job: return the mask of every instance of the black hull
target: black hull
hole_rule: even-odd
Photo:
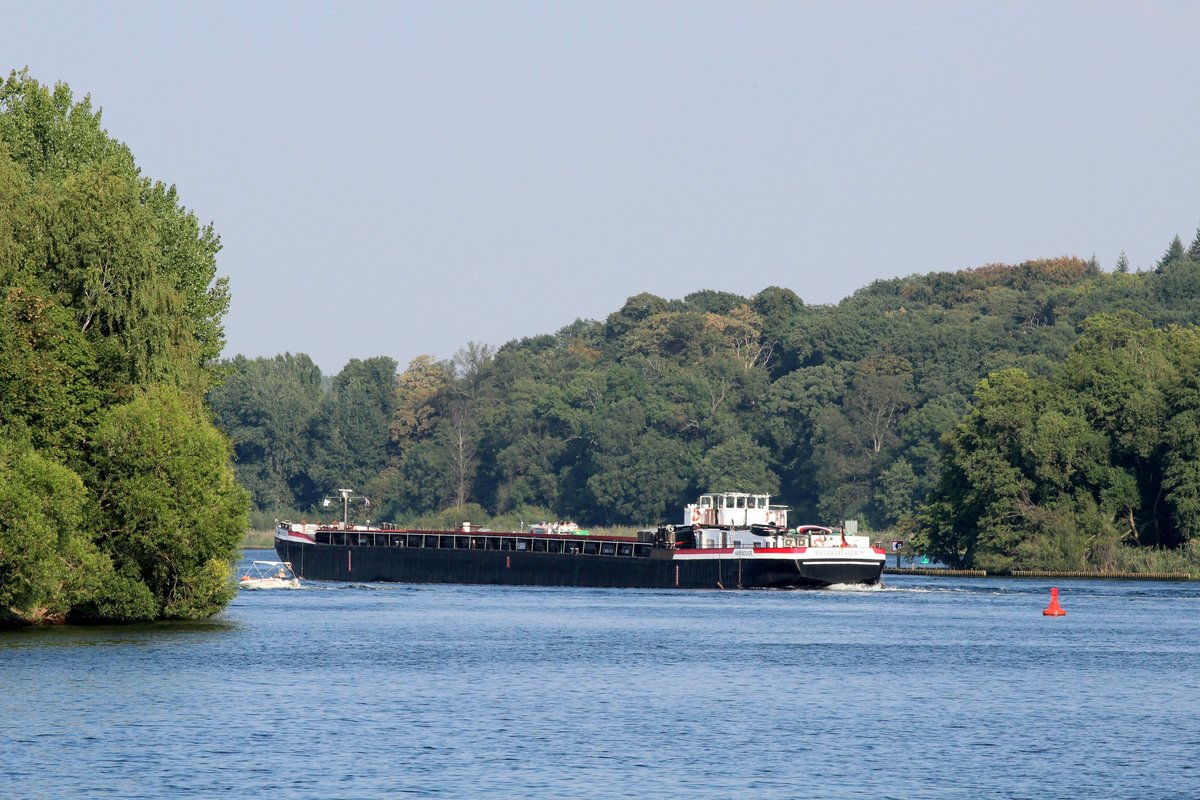
[[[610,588],[639,588],[660,589],[809,588],[840,584],[874,584],[880,580],[883,562],[804,563],[803,559],[672,559],[670,551],[639,557],[512,551],[329,545],[320,545],[276,539],[276,552],[302,579],[353,582],[443,583]]]

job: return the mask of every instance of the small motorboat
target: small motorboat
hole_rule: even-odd
[[[239,588],[244,589],[293,589],[300,588],[300,581],[293,571],[289,562],[256,560],[251,563],[249,568],[239,579]]]

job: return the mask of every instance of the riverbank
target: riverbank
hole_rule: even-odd
[[[274,532],[271,530],[249,530],[244,534],[241,546],[244,549],[272,549],[274,546]]]
[[[1025,578],[1058,578],[1124,580],[1183,581],[1200,580],[1200,577],[1183,572],[1149,572],[1145,573],[1121,572],[1034,570],[1016,570],[1005,572],[989,572],[985,570],[960,570],[944,568],[912,567],[885,567],[883,574],[932,576],[937,577],[1002,577]]]
[[[1003,572],[990,572],[986,570],[967,570],[932,567],[884,567],[884,574],[926,576],[951,578],[962,577],[1066,578],[1122,580],[1184,581],[1200,581],[1200,576],[1179,571],[1138,572],[1120,571],[1101,572],[1095,571],[1015,570]],[[242,549],[272,549],[274,545],[274,532],[270,530],[250,530],[243,536]]]

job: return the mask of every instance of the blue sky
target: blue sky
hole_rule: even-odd
[[[330,375],[351,359],[388,354],[403,366],[420,353],[446,359],[470,341],[492,344],[554,331],[578,318],[602,319],[640,291],[676,298],[704,288],[752,295],[770,285],[789,287],[810,303],[834,303],[876,279],[1061,255],[1093,256],[1110,269],[1123,249],[1134,267],[1151,268],[1176,233],[1189,243],[1200,223],[1197,79],[1200,74],[1200,4],[1189,2],[850,2],[406,2],[6,3],[0,32],[0,68],[27,67],[43,83],[65,82],[103,108],[107,131],[130,146],[145,175],[177,185],[182,201],[222,235],[220,271],[233,285],[226,355],[306,352]]]

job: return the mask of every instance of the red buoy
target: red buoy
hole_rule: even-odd
[[[1049,606],[1043,611],[1043,615],[1048,616],[1065,616],[1066,612],[1061,607],[1058,600],[1058,591],[1057,587],[1051,587],[1051,598]]]

